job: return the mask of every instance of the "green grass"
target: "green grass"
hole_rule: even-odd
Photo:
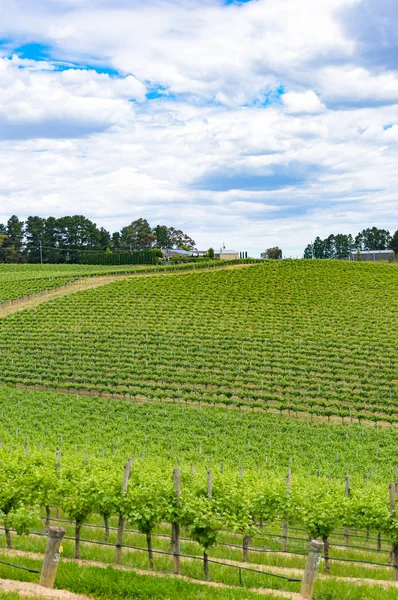
[[[234,599],[238,600],[259,598],[259,595],[246,589],[226,589],[210,588],[194,583],[182,581],[171,577],[156,577],[138,574],[132,571],[125,572],[113,569],[111,566],[105,569],[92,566],[79,566],[75,564],[61,561],[56,580],[56,587],[87,595],[96,598],[112,599],[117,598],[158,599],[197,598]],[[376,585],[358,584],[338,581],[332,577],[328,579],[318,579],[315,589],[314,600],[396,600],[398,596],[398,588],[383,588]],[[38,582],[39,576],[20,571],[0,564],[0,577],[27,581]],[[0,554],[2,560],[10,560],[14,563],[32,568],[41,569],[41,562],[24,557],[10,557]],[[244,572],[243,579],[243,586],[260,585]],[[232,585],[239,585],[239,581],[231,579],[228,583]],[[195,571],[186,574],[195,578]],[[260,596],[263,598],[271,600],[272,596]],[[271,583],[266,580],[264,586]]]
[[[168,600],[187,599],[246,600],[252,600],[259,598],[259,594],[243,589],[227,589],[211,587],[166,576],[162,577],[138,574],[133,571],[126,571],[116,570],[111,567],[103,568],[61,562],[58,569],[55,588],[66,589],[72,592],[100,599],[118,600],[122,598],[153,600],[170,599]],[[35,582],[39,582],[39,575],[32,574],[5,566],[0,564],[0,577]],[[42,566],[40,561],[22,557],[13,557],[12,562],[18,565],[27,566],[39,570]],[[260,596],[266,600],[270,600],[274,597],[270,595]]]

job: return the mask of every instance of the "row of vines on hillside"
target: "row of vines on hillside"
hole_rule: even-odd
[[[332,418],[396,422],[398,418],[397,298],[398,272],[394,265],[368,265],[332,262],[328,263],[288,261],[278,264],[270,263],[245,269],[196,273],[162,278],[152,277],[123,281],[48,303],[35,310],[1,320],[0,333],[4,349],[0,359],[0,381],[52,388],[110,394],[139,400],[176,401],[251,407],[293,415],[302,412]]]

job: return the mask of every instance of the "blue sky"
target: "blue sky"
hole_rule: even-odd
[[[0,9],[0,223],[14,213],[23,218],[31,214],[54,215],[81,213],[114,231],[141,215],[151,222],[173,225],[189,232],[202,249],[222,243],[257,255],[267,247],[280,244],[286,255],[300,256],[306,244],[317,235],[325,236],[332,232],[353,232],[375,225],[393,230],[398,229],[398,57],[398,18],[394,0],[246,0],[35,0],[9,0]]]

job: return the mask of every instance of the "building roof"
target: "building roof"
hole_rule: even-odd
[[[368,250],[356,251],[352,251],[352,254],[357,254],[358,252],[362,255],[363,254],[389,254],[393,253],[393,250],[389,249],[387,250]]]
[[[231,249],[224,249],[222,250],[221,250],[220,254],[236,254],[239,253],[235,250]]]
[[[163,252],[171,255],[173,254],[182,255],[186,255],[191,256],[193,251],[194,250],[188,251],[181,249],[165,249],[167,250],[163,250]]]

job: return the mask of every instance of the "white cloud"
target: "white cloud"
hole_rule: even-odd
[[[312,90],[308,90],[302,93],[290,92],[282,95],[282,101],[288,113],[293,114],[308,113],[310,114],[322,112],[325,108],[317,95]]]
[[[286,254],[298,255],[313,237],[339,231],[352,232],[374,224],[392,229],[398,226],[398,171],[398,73],[361,64],[358,42],[350,38],[338,19],[341,9],[358,4],[356,0],[261,0],[226,7],[211,0],[116,0],[56,0],[9,0],[0,7],[0,32],[10,48],[32,41],[44,45],[46,60],[0,58],[0,137],[6,138],[0,145],[0,223],[12,215],[82,213],[113,231],[141,215],[154,223],[169,223],[185,229],[204,248],[222,243],[257,254],[268,246],[281,245]],[[146,92],[161,86],[166,97],[146,102]],[[83,65],[117,69],[120,77],[99,73]],[[59,70],[60,63],[74,62],[82,68]]]
[[[133,98],[141,101],[145,100],[145,86],[132,76],[121,78],[112,78],[108,75],[86,70],[78,70],[56,71],[48,69],[48,62],[44,66],[44,70],[39,70],[37,61],[33,66],[34,61],[22,61],[17,58],[10,59],[4,58],[0,60],[0,123],[6,137],[67,137],[75,131],[81,133],[102,130],[114,125],[124,125],[134,118],[134,110],[129,100]]]

